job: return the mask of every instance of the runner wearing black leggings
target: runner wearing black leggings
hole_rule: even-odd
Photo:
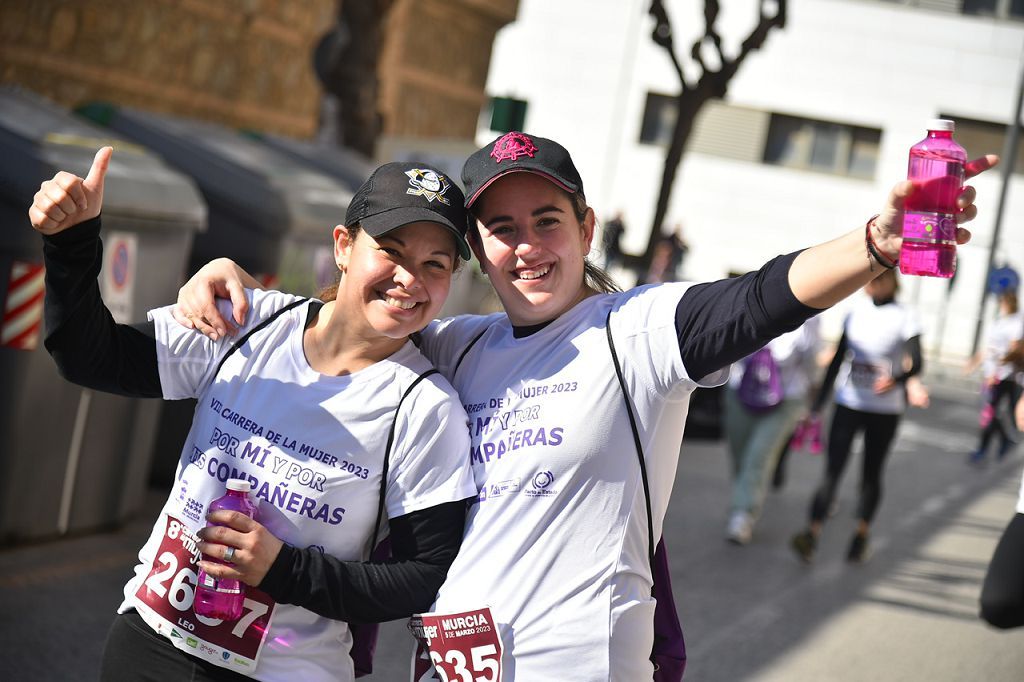
[[[990,624],[1001,629],[1015,628],[1024,625],[1024,514],[1019,511],[1024,505],[1024,486],[1022,486],[1022,498],[1018,506],[1018,511],[1008,524],[998,544],[989,566],[980,597],[981,617]]]
[[[864,287],[869,298],[858,301],[844,322],[843,333],[812,410],[819,414],[832,386],[836,384],[835,409],[829,433],[825,476],[811,503],[809,526],[792,538],[792,548],[804,562],[810,562],[814,556],[823,524],[835,499],[838,486],[850,455],[854,438],[859,431],[864,433],[864,456],[856,530],[848,548],[847,561],[864,562],[869,556],[869,529],[881,499],[883,468],[907,402],[904,386],[907,379],[919,373],[922,367],[918,321],[911,310],[895,301],[898,284],[895,273],[889,271]]]
[[[980,597],[981,617],[990,624],[998,628],[1007,629],[1024,625],[1024,475],[1022,479],[1015,515],[1004,530],[990,563]],[[1017,428],[1024,431],[1024,398],[1017,398],[1014,414]],[[1022,347],[1018,342],[1008,356],[1019,370]]]

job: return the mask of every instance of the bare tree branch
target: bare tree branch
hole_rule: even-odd
[[[729,83],[750,53],[762,47],[771,29],[785,27],[787,0],[760,0],[758,23],[742,43],[739,53],[730,61],[723,52],[722,39],[715,27],[721,8],[719,0],[706,0],[704,9],[705,27],[703,36],[694,43],[689,54],[702,71],[695,85],[688,83],[674,51],[671,22],[661,0],[652,0],[649,12],[656,24],[652,40],[666,50],[680,81],[680,91],[676,98],[677,116],[666,158],[658,200],[643,260],[644,265],[649,263],[661,234],[661,227],[665,220],[676,174],[697,115],[704,104],[711,99],[725,97]],[[706,64],[703,49],[708,46],[714,47],[720,67],[714,70]]]

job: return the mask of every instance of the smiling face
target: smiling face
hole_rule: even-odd
[[[369,339],[384,337],[403,341],[410,334],[420,330],[436,317],[447,297],[457,256],[455,241],[450,231],[438,224],[430,222],[418,222],[401,227],[375,238],[360,229],[351,239],[349,230],[340,226],[334,230],[336,260],[344,273],[339,284],[336,302],[340,316],[350,328]]]
[[[533,173],[515,172],[501,177],[486,189],[474,206],[478,238],[471,241],[473,248],[513,324],[520,326],[538,324],[556,318],[592,292],[584,283],[584,258],[589,253],[594,227],[593,211],[588,208],[583,221],[577,218],[569,195],[549,181]]]

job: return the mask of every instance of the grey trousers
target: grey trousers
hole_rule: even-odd
[[[805,401],[801,398],[789,398],[768,412],[754,413],[746,409],[737,399],[735,390],[731,389],[726,391],[724,424],[732,461],[733,484],[730,512],[746,512],[756,519],[760,514],[770,478],[785,439],[789,437],[805,410]]]

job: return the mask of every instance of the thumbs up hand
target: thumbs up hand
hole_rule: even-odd
[[[96,153],[91,167],[85,179],[64,171],[58,172],[53,178],[42,183],[39,191],[35,194],[33,203],[29,210],[29,218],[34,229],[43,234],[52,235],[99,215],[102,205],[105,177],[113,151],[112,147],[103,147]]]

